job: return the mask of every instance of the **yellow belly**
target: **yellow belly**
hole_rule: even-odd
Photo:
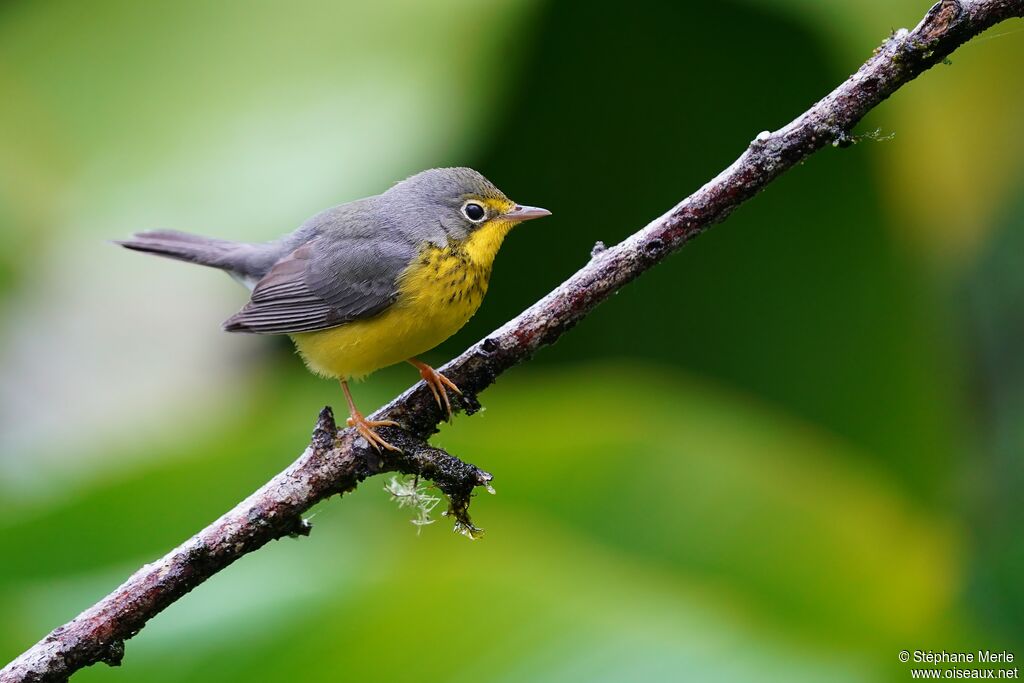
[[[460,329],[478,309],[486,292],[490,271],[490,260],[482,264],[464,250],[438,249],[427,250],[400,278],[399,296],[395,303],[376,316],[352,322],[327,330],[291,335],[308,369],[319,375],[339,379],[361,378],[379,369],[405,360],[435,347]]]

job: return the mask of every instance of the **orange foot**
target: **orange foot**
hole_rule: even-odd
[[[346,424],[351,427],[355,427],[358,433],[372,445],[376,450],[380,451],[382,447],[388,450],[399,452],[401,450],[387,441],[376,432],[374,428],[389,426],[399,426],[397,422],[391,420],[375,421],[368,420],[358,412],[356,412],[346,420]]]
[[[346,381],[341,379],[341,384],[345,394],[348,404],[350,416],[345,423],[350,427],[354,427],[363,438],[379,452],[382,448],[400,453],[400,449],[388,442],[375,431],[376,427],[401,426],[397,422],[390,420],[375,421],[366,419],[360,411],[356,408]]]
[[[421,377],[430,389],[439,408],[443,408],[446,412],[447,417],[450,422],[452,414],[450,401],[446,389],[450,389],[461,396],[462,392],[452,381],[428,365],[412,357],[408,362],[419,370]]]

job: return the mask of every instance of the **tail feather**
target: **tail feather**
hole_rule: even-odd
[[[138,233],[126,240],[118,240],[113,242],[129,249],[193,263],[234,271],[236,265],[231,257],[237,254],[240,248],[246,246],[241,243],[213,238],[172,230],[155,230]]]

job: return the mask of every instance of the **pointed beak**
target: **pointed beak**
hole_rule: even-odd
[[[518,222],[539,218],[551,215],[551,212],[543,208],[517,205],[511,210],[504,214],[504,218]]]

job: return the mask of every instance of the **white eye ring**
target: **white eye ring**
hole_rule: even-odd
[[[474,223],[479,223],[483,221],[487,218],[487,211],[483,204],[476,200],[468,200],[462,205],[461,210],[462,214],[470,221]],[[470,206],[480,209],[481,213],[475,219],[470,213]]]

